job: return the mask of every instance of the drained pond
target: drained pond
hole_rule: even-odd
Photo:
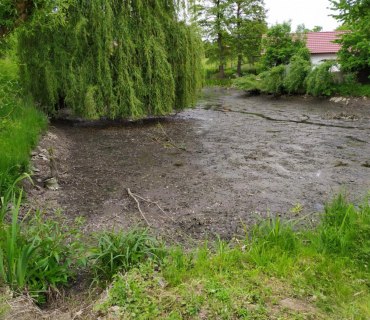
[[[266,96],[248,97],[241,91],[214,88],[204,90],[202,98],[195,109],[184,111],[168,118],[134,123],[54,123],[42,140],[33,158],[36,186],[31,192],[30,201],[49,209],[61,208],[64,214],[72,218],[80,216],[86,218],[85,231],[91,231],[108,228],[125,229],[138,225],[149,225],[152,230],[166,239],[183,242],[189,239],[203,239],[217,235],[227,239],[237,234],[243,234],[243,227],[269,216],[280,216],[284,219],[294,219],[305,225],[314,224],[317,220],[317,212],[324,210],[324,203],[339,192],[347,192],[353,200],[360,200],[370,188],[370,102],[360,99],[346,103],[335,103],[311,98],[287,97],[276,99]],[[49,175],[45,152],[52,146],[58,167],[59,189],[55,191],[43,189],[43,180]]]

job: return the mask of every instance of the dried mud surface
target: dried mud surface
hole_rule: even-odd
[[[370,189],[370,100],[356,99],[346,105],[310,98],[284,97],[277,100],[270,97],[247,97],[240,91],[213,88],[204,90],[203,97],[195,109],[185,111],[169,118],[135,123],[54,123],[42,140],[33,158],[36,185],[30,193],[30,206],[41,207],[50,212],[59,208],[72,221],[77,215],[86,218],[85,231],[90,232],[108,228],[125,229],[145,223],[134,199],[128,194],[128,190],[150,202],[137,197],[142,211],[154,232],[171,241],[199,240],[217,235],[227,239],[243,232],[243,225],[248,225],[263,217],[279,215],[287,219],[301,219],[301,224],[309,224],[317,219],[317,213],[323,209],[324,203],[339,191],[347,191],[355,201],[362,198]],[[42,182],[49,174],[46,152],[51,146],[54,151],[58,166],[60,189],[56,191],[45,190]]]

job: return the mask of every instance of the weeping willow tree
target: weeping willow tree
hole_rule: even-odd
[[[176,109],[182,109],[194,103],[202,81],[201,63],[202,53],[202,43],[194,27],[179,19],[179,1],[171,0],[68,0],[44,9],[42,14],[35,13],[19,31],[19,56],[21,64],[21,76],[26,90],[31,93],[41,108],[49,114],[53,114],[61,107],[65,105],[72,109],[75,114],[91,119],[105,117],[113,119],[126,117],[139,118],[148,115],[164,115]]]

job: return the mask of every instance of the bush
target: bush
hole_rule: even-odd
[[[355,74],[351,73],[344,75],[344,82],[340,84],[336,84],[334,87],[334,92],[337,94],[344,96],[354,96],[359,97],[363,96],[370,97],[370,84],[362,84],[357,82],[357,78]]]
[[[310,62],[298,54],[294,56],[291,59],[287,74],[284,80],[284,86],[289,94],[295,93],[302,94],[306,92],[305,85],[305,80],[311,69]]]
[[[247,92],[257,94],[261,92],[262,88],[262,81],[260,77],[252,74],[246,76],[234,79],[232,83],[234,87],[247,91]]]
[[[316,67],[311,71],[307,78],[307,93],[316,96],[329,96],[333,93],[334,83],[333,79],[333,75],[330,70],[335,63],[334,61],[327,61]]]
[[[226,87],[230,87],[232,83],[232,80],[227,78],[223,79],[213,78],[209,79],[206,79],[205,81],[205,85],[208,86],[212,87],[215,86]]]
[[[290,61],[296,57],[302,58],[304,60],[308,62],[311,62],[311,54],[308,48],[306,46],[301,48],[297,51],[297,52],[292,58]]]
[[[273,94],[277,96],[283,94],[285,91],[284,83],[284,79],[286,74],[286,66],[284,65],[280,65],[270,69],[270,70],[260,74],[261,79],[263,80],[263,84],[262,87],[265,92]]]

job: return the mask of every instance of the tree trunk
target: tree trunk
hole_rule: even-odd
[[[225,78],[224,61],[224,50],[222,40],[222,34],[220,33],[219,32],[217,40],[219,52],[219,78],[223,79]]]
[[[242,51],[241,34],[240,36],[241,30],[240,31],[241,27],[241,4],[239,1],[237,4],[237,52],[238,56],[237,67],[237,73],[240,78],[242,75],[242,69],[241,71],[242,66],[243,56]]]
[[[238,55],[237,68],[237,73],[240,78],[242,75],[242,64],[243,58],[242,54],[239,53]]]
[[[217,39],[218,48],[219,52],[219,72],[218,77],[221,79],[225,78],[225,74],[224,65],[225,64],[224,59],[224,48],[223,44],[222,27],[221,28],[223,14],[221,8],[221,4],[220,0],[217,0],[216,3],[217,12],[216,19]]]
[[[14,3],[16,14],[16,16],[14,16],[14,20],[11,25],[12,26],[6,25],[0,25],[0,39],[3,38],[9,34],[14,28],[18,26],[25,21],[26,21],[33,8],[33,0],[16,0]]]

